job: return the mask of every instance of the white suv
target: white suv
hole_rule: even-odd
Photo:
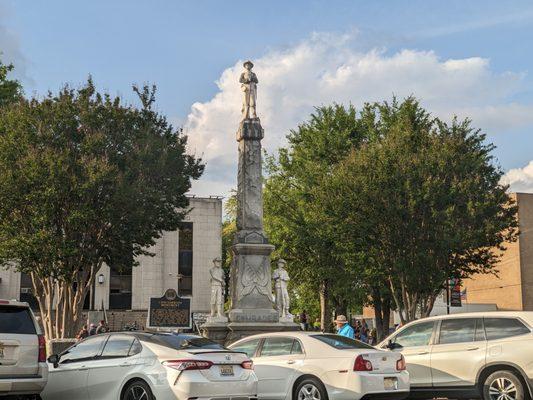
[[[0,399],[6,396],[31,399],[36,398],[42,391],[47,383],[48,369],[46,361],[45,340],[28,304],[16,301],[0,300]]]
[[[406,360],[411,382],[411,397],[431,398],[436,397],[463,398],[477,398],[481,397],[485,400],[522,400],[533,395],[533,312],[487,312],[458,314],[426,318],[407,324],[377,346],[402,353]]]

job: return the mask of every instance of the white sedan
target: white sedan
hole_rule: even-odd
[[[214,397],[237,397],[243,400],[257,398],[257,380],[251,360],[244,354],[231,351],[201,336],[186,334],[152,333],[144,332],[128,332],[97,335],[85,339],[58,356],[49,357],[49,378],[47,386],[41,396],[45,400],[65,399],[72,400],[164,400],[210,399]]]
[[[258,399],[285,400],[356,400],[360,399],[399,400],[407,397],[409,393],[409,377],[402,355],[376,349],[358,341],[336,335],[306,332],[279,332],[248,337],[228,346],[235,351],[242,351],[254,361],[255,372],[258,378]]]

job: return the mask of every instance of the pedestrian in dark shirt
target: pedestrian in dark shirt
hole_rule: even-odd
[[[302,330],[307,331],[308,329],[308,316],[306,312],[306,310],[303,310],[299,317],[301,328]]]
[[[96,334],[100,334],[108,332],[108,329],[106,324],[104,320],[101,320],[97,328],[96,329]]]
[[[77,340],[80,341],[84,339],[89,336],[89,331],[88,333],[87,325],[83,325],[82,329],[79,332],[76,337]]]

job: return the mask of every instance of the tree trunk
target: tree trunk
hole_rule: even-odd
[[[376,327],[377,340],[379,343],[382,339],[384,332],[383,309],[382,301],[380,292],[378,288],[372,288],[372,300],[374,308]]]
[[[383,301],[383,310],[382,312],[383,330],[381,338],[378,334],[378,340],[379,342],[385,339],[389,334],[390,323],[391,311],[391,301],[390,297],[386,297]]]
[[[325,332],[332,332],[332,326],[329,294],[329,284],[328,280],[324,280],[320,282],[319,291],[320,300],[321,326],[321,330]]]
[[[38,302],[41,315],[41,319],[46,339],[73,338],[76,336],[82,322],[80,319],[82,315],[85,297],[94,281],[94,272],[98,268],[91,268],[89,273],[83,276],[80,274],[78,277],[79,282],[74,289],[73,284],[62,281],[58,281],[54,282],[52,278],[47,278],[41,279],[37,275],[32,273],[31,275],[34,294]]]
[[[333,302],[334,300],[335,308],[335,314],[336,316],[340,315],[344,315],[348,318],[348,313],[347,304],[343,299],[336,297],[334,297]]]
[[[372,296],[374,307],[376,324],[377,342],[381,342],[383,340],[387,337],[389,333],[390,321],[391,301],[390,297],[386,296],[382,296],[381,291],[377,288],[373,288],[373,298]]]

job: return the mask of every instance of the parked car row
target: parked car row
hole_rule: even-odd
[[[264,400],[399,400],[410,397],[482,398],[486,400],[523,400],[531,397],[533,384],[533,312],[465,314],[424,319],[405,325],[376,347],[337,335],[314,332],[282,332],[250,336],[232,344],[227,348],[198,335],[149,332],[108,333],[89,337],[58,355],[52,355],[46,361],[44,338],[27,303],[0,300],[0,396],[17,396],[27,398],[40,394],[43,400],[65,399],[74,400],[201,400],[205,399]]]

